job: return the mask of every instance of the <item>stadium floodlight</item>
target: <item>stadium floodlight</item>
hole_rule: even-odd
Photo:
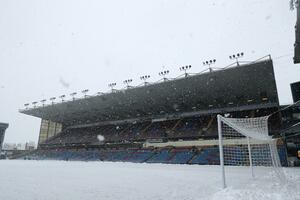
[[[34,107],[35,108],[36,108],[36,104],[39,102],[34,101],[36,102],[32,102],[32,103]]]
[[[162,76],[164,81],[165,81],[169,80],[165,77],[169,74],[169,70],[166,70],[159,72],[159,76]]]
[[[234,54],[229,56],[229,59],[234,60],[236,60],[237,65],[239,66],[239,64],[238,59],[244,56],[244,53],[242,52],[240,53]]]
[[[212,65],[216,63],[216,59],[210,59],[212,60],[208,60],[204,62],[203,61],[203,66],[208,66],[209,67],[209,71],[212,72],[211,64]]]
[[[66,95],[62,95],[58,97],[61,98],[62,102],[64,102],[64,97],[65,99]]]
[[[145,76],[141,76],[140,79],[143,80],[145,85],[147,85],[148,84],[147,79],[151,78],[150,77],[150,75],[143,75]]]
[[[76,94],[77,96],[77,92],[74,92],[69,95],[72,96],[73,102],[75,99]]]
[[[84,99],[85,98],[88,96],[86,95],[89,91],[90,90],[86,89],[81,91],[84,95]]]
[[[108,87],[110,87],[112,91],[112,93],[115,89],[114,88],[116,85],[116,83],[112,83],[108,84]]]
[[[54,103],[54,99],[55,101],[56,97],[51,97],[50,100],[52,102],[52,106]]]
[[[29,108],[27,107],[31,104],[27,103],[23,105],[26,107],[27,110]]]
[[[134,80],[130,79],[126,79],[128,80],[124,80],[123,83],[126,85],[127,89],[131,87],[129,84]]]
[[[184,71],[184,74],[186,78],[188,75],[187,71],[186,73],[187,70],[191,69],[192,66],[190,65],[186,65],[188,66],[183,66],[179,68],[181,70],[179,71]]]
[[[46,100],[47,99],[44,99],[39,102],[41,102],[43,107],[44,107]]]

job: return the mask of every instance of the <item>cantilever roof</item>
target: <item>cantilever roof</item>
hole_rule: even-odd
[[[4,123],[0,122],[0,129],[4,129],[8,128],[9,125],[6,123]]]
[[[252,108],[273,107],[278,106],[278,99],[272,61],[271,59],[230,68],[186,77],[154,84],[150,84],[142,87],[137,87],[105,94],[50,105],[22,110],[19,112],[37,117],[67,124],[73,124],[102,121],[120,120],[125,119],[159,116],[163,116],[167,114],[176,114],[184,112],[194,112],[206,110],[220,109],[229,107],[235,110],[242,106],[251,106]]]

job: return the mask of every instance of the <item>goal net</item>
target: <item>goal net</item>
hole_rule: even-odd
[[[226,118],[218,114],[218,132],[219,140],[220,162],[222,173],[222,180],[223,188],[226,188],[226,170],[227,166],[249,166],[249,176],[255,177],[256,170],[257,170],[263,166],[273,171],[280,180],[281,181],[285,181],[285,177],[281,165],[277,149],[277,140],[268,135],[268,116],[253,118]]]

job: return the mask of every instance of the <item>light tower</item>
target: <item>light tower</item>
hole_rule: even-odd
[[[72,99],[74,102],[75,98],[76,94],[77,96],[77,92],[74,92],[69,95],[72,96]]]
[[[81,91],[84,95],[84,99],[85,98],[88,96],[86,95],[89,91],[90,90],[86,89]]]
[[[64,101],[64,97],[65,99],[66,95],[62,95],[58,97],[62,100],[63,103]]]
[[[184,71],[184,74],[186,78],[188,75],[187,70],[191,69],[192,66],[190,65],[186,65],[188,66],[183,66],[179,68],[181,70],[179,71]]]
[[[24,104],[24,105],[27,111],[29,105],[31,104],[28,103]]]
[[[128,80],[124,80],[123,83],[126,85],[127,89],[131,87],[129,84],[134,80],[130,79],[126,79]]]
[[[32,102],[32,104],[34,107],[35,108],[36,108],[36,104],[39,102],[34,101],[36,102]]]
[[[113,88],[116,86],[116,83],[111,83],[107,85],[109,86],[107,87],[110,87],[112,92],[116,89]]]
[[[229,59],[234,60],[236,60],[237,66],[239,66],[239,62],[238,59],[244,56],[244,53],[242,52],[240,53],[234,54],[230,56],[229,55]]]
[[[159,76],[162,76],[164,81],[165,81],[169,80],[165,77],[169,74],[169,70],[167,70],[159,72]]]
[[[47,99],[44,99],[39,102],[41,102],[43,107],[44,107],[46,100]]]
[[[50,100],[52,102],[52,106],[54,103],[54,99],[55,101],[56,97],[51,97]]]
[[[150,75],[143,75],[145,76],[141,76],[140,78],[143,82],[144,80],[144,85],[147,85],[148,84],[147,79],[151,78],[150,77]]]
[[[209,67],[209,71],[212,72],[211,64],[212,65],[216,63],[216,59],[211,59],[213,60],[208,60],[204,62],[203,61],[203,66],[208,66]]]

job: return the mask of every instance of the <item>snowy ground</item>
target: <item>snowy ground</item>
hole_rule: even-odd
[[[280,185],[278,180],[270,173],[268,168],[260,169],[260,173],[255,180],[249,178],[249,169],[242,167],[235,167],[231,168],[227,178],[233,180],[228,183],[229,187],[224,190],[221,189],[220,170],[218,166],[181,165],[161,164],[144,164],[99,162],[49,161],[0,160],[0,200],[7,200],[107,200],[179,200],[210,199],[214,200],[225,199],[254,200],[258,199],[269,200],[289,200],[300,199],[300,168],[286,168],[285,171],[289,180],[286,185]]]

